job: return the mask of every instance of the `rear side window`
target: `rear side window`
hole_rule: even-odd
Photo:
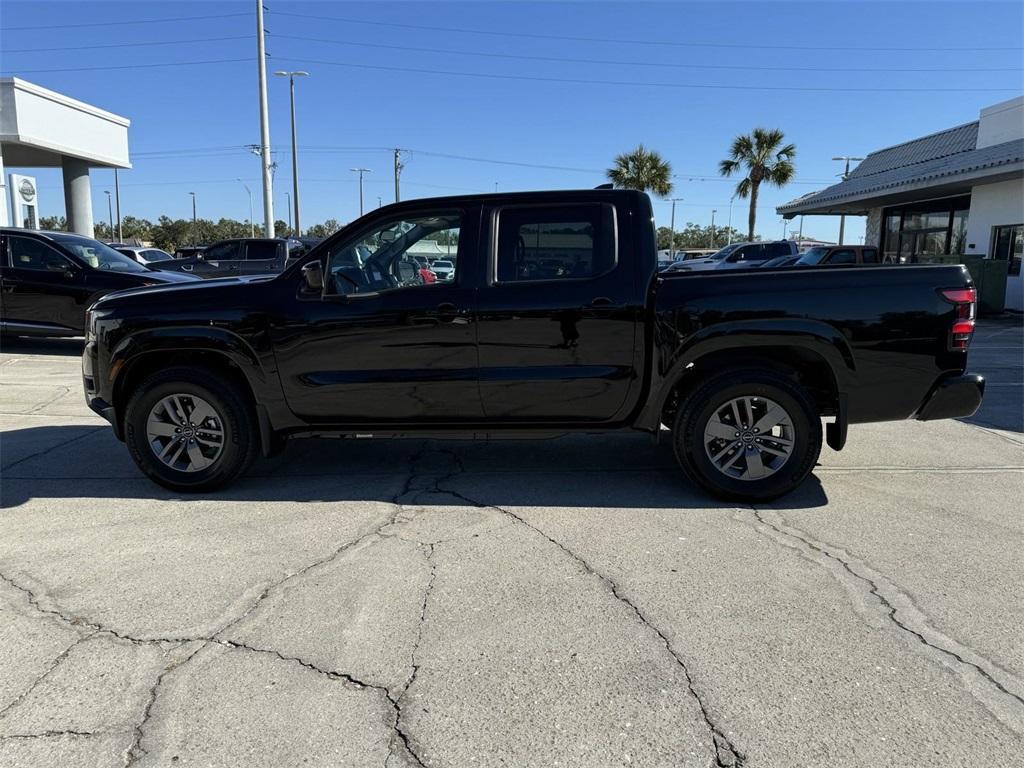
[[[602,275],[614,268],[616,260],[616,240],[614,207],[604,204],[541,207],[504,208],[498,213],[496,267],[497,282],[512,282],[590,278]]]
[[[271,241],[255,241],[247,243],[246,248],[246,260],[271,260],[277,257],[278,243]]]
[[[873,248],[866,248],[862,250],[863,258],[863,263],[878,263],[878,253],[877,249]]]
[[[828,259],[827,263],[831,265],[854,264],[856,263],[856,253],[851,249],[841,249],[833,252]]]

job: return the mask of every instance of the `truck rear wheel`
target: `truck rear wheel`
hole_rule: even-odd
[[[145,474],[160,485],[179,492],[201,492],[225,486],[242,474],[255,458],[258,446],[258,429],[253,411],[233,387],[206,371],[187,368],[172,368],[158,373],[145,380],[130,399],[125,414],[125,439],[134,461]]]
[[[676,415],[673,437],[676,458],[688,478],[715,496],[728,500],[750,502],[765,501],[784,495],[799,486],[815,466],[821,447],[821,423],[813,401],[803,388],[782,374],[762,369],[727,371],[710,379],[684,399]]]

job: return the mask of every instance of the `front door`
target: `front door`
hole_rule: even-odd
[[[49,244],[30,236],[8,235],[6,239],[6,258],[2,268],[3,322],[13,331],[78,334],[82,331],[84,304],[91,292],[84,282],[84,270]]]
[[[240,274],[244,255],[241,251],[241,245],[239,241],[230,241],[211,245],[192,261],[192,270],[186,270],[203,277],[217,277],[236,276]]]
[[[301,275],[297,274],[286,316],[272,320],[274,349],[284,392],[292,412],[310,422],[341,424],[407,424],[473,422],[483,418],[477,383],[474,268],[476,262],[479,209],[457,210],[418,209],[401,215],[378,215],[331,247],[324,256],[324,292],[309,292]],[[423,239],[454,244],[456,275],[451,282],[425,283],[408,250]]]
[[[480,387],[485,413],[490,420],[519,421],[609,421],[617,415],[633,383],[638,308],[630,306],[630,297],[636,295],[634,262],[617,256],[621,245],[631,243],[628,221],[616,220],[616,209],[610,204],[584,203],[559,205],[502,207],[489,216],[494,246],[487,283],[480,293],[479,310]]]

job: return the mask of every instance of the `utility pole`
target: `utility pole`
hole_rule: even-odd
[[[123,242],[120,205],[119,186],[118,170],[115,166],[114,170],[115,192],[115,202],[117,221],[117,238],[119,242]]]
[[[264,12],[262,0],[256,0],[258,79],[260,122],[260,150],[264,204],[264,231],[267,238],[275,237],[272,189],[273,182],[271,169],[270,140],[266,74],[266,61],[264,23]]]
[[[400,175],[401,171],[404,167],[400,160],[401,149],[395,148],[394,151],[394,178],[395,200],[396,203],[400,201]]]
[[[727,245],[731,245],[731,240],[733,231],[731,225],[732,210],[733,204],[736,194],[734,193],[730,199],[728,219],[727,229],[728,231],[728,236]]]
[[[804,215],[801,215],[800,220],[799,232],[798,237],[798,241],[802,241],[803,237],[802,234],[804,219]]]
[[[114,232],[114,224],[112,207],[111,196],[111,192],[108,190],[104,190],[108,200],[108,218],[110,226],[110,237],[113,241],[115,237]]]
[[[715,215],[717,212],[717,210],[713,208],[711,216],[711,237],[710,248],[714,249],[715,235]]]
[[[684,198],[670,198],[672,205],[671,212],[670,227],[669,256],[670,260],[674,260],[674,255],[675,251],[674,244],[674,223],[676,203],[678,201],[682,201]]]
[[[359,179],[358,183],[359,187],[359,206],[360,216],[362,216],[364,212],[363,181],[363,174],[366,173],[373,172],[369,169],[360,167],[358,168],[351,168],[350,170],[359,174]]]
[[[192,246],[196,245],[196,227],[197,223],[196,208],[196,196],[195,192],[188,192],[191,196],[192,200]]]
[[[838,157],[832,157],[833,161],[845,161],[845,168],[842,177],[845,182],[849,175],[850,162],[863,160],[864,158],[858,157],[840,156]],[[841,214],[838,242],[839,245],[844,244],[845,214]]]
[[[288,225],[289,231],[293,231],[292,228],[292,215],[291,200],[289,192],[285,192],[286,201],[286,205],[288,212]]]

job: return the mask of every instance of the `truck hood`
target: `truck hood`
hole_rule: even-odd
[[[267,282],[277,276],[273,274],[204,279],[183,273],[167,272],[153,273],[154,285],[111,292],[100,298],[94,306],[103,309],[133,304],[140,300],[150,304],[186,302],[203,301],[210,297],[229,294],[237,290],[245,290],[254,284]]]

